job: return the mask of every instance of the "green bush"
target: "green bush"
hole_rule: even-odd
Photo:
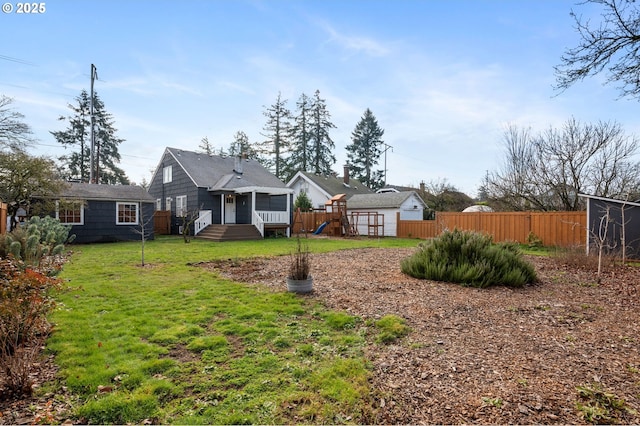
[[[518,245],[514,243],[505,243],[493,244],[491,237],[483,234],[455,229],[451,231],[445,231],[438,237],[421,244],[418,252],[401,262],[401,269],[403,273],[418,278],[457,283],[467,286],[482,288],[494,285],[500,285],[518,287],[538,281],[533,266],[523,258]]]

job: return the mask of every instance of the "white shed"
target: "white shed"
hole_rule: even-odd
[[[423,212],[426,206],[423,200],[413,191],[404,191],[402,192],[392,192],[368,194],[357,194],[348,199],[347,206],[348,213],[357,212],[373,212],[384,215],[384,236],[396,236],[397,224],[397,216],[398,212],[401,220],[423,220]],[[358,224],[358,233],[361,235],[368,235],[368,224],[363,220],[359,220]]]

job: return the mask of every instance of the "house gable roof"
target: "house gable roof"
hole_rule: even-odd
[[[373,194],[373,191],[363,184],[358,179],[350,178],[349,181],[349,185],[344,184],[344,178],[331,176],[319,175],[311,172],[299,171],[287,184],[287,186],[291,186],[295,180],[299,178],[307,181],[314,185],[324,192],[329,198],[338,194],[345,194],[348,200],[352,196],[358,194]]]
[[[234,190],[239,188],[254,187],[285,188],[285,184],[257,161],[248,159],[240,160],[242,171],[235,171],[237,158],[233,157],[211,155],[167,147],[165,153],[172,156],[197,187],[207,188],[211,190]]]
[[[134,185],[117,185],[95,184],[68,182],[59,194],[60,198],[91,200],[114,201],[154,202],[154,199],[143,187]]]
[[[347,208],[360,209],[399,208],[407,200],[413,196],[417,202],[420,203],[422,208],[426,208],[426,205],[418,195],[413,191],[403,191],[401,192],[391,192],[367,194],[358,194],[351,197],[348,201]]]

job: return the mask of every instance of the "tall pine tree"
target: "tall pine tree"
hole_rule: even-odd
[[[330,129],[337,127],[331,121],[331,116],[327,109],[325,100],[320,98],[320,93],[317,89],[311,104],[311,149],[312,171],[317,174],[326,175],[331,175],[331,168],[336,161],[336,158],[333,152],[335,145],[329,134]]]
[[[298,171],[308,171],[311,164],[311,149],[310,145],[311,139],[311,129],[312,123],[311,118],[311,101],[307,95],[302,93],[296,104],[297,113],[294,119],[294,124],[291,130],[291,154],[288,159],[287,165],[287,169],[285,173],[289,180]]]
[[[383,151],[383,147],[384,143],[382,139],[384,131],[379,125],[373,113],[367,108],[363,116],[356,126],[352,134],[352,143],[346,146],[347,153],[350,169],[358,180],[373,190],[379,189],[385,184],[384,179],[384,170],[373,170],[374,166],[378,164]]]
[[[57,142],[72,150],[69,154],[59,158],[63,168],[62,172],[66,179],[78,180],[82,182],[89,182],[91,163],[91,142],[90,137],[91,129],[90,114],[91,102],[90,95],[83,89],[79,96],[75,98],[76,104],[67,105],[74,113],[67,117],[60,117],[60,120],[67,120],[69,124],[67,130],[51,132]],[[124,171],[116,165],[120,162],[121,157],[118,151],[118,146],[125,140],[117,137],[112,115],[106,111],[103,103],[94,91],[94,112],[95,122],[94,126],[95,146],[94,157],[95,161],[94,170],[96,182],[106,184],[129,184],[129,180]]]
[[[290,148],[290,144],[289,139],[291,135],[291,112],[286,106],[286,100],[283,101],[279,92],[275,103],[265,109],[263,113],[267,120],[263,129],[266,132],[261,135],[267,138],[260,146],[262,153],[268,157],[267,165],[279,179],[285,180],[287,176],[286,159],[286,155]]]

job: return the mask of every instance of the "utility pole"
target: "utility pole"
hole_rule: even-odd
[[[95,137],[95,133],[94,96],[94,81],[98,78],[97,74],[97,70],[94,64],[91,64],[91,73],[90,96],[90,113],[91,117],[90,136],[91,141],[90,160],[90,183],[99,183],[99,147],[96,146]],[[95,166],[95,174],[94,171],[94,164]]]
[[[386,186],[387,182],[387,152],[390,148],[393,153],[393,147],[383,142],[383,144],[385,148],[383,151],[385,157],[384,158],[384,182],[383,187]]]

